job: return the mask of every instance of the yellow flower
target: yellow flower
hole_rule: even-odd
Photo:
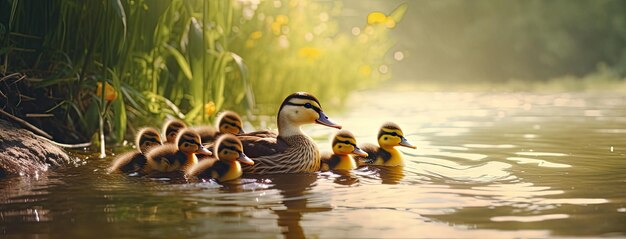
[[[248,39],[245,44],[245,47],[248,48],[253,48],[255,44],[256,43],[252,40]]]
[[[275,35],[279,35],[281,34],[281,30],[282,24],[277,22],[275,22],[271,24],[271,27],[272,31]]]
[[[390,17],[389,16],[386,20],[385,25],[387,28],[391,29],[395,28],[396,24],[396,21]]]
[[[117,93],[113,86],[111,85],[107,82],[105,82],[105,88],[104,97],[106,101],[112,101],[116,99],[117,97]],[[103,96],[102,95],[102,86],[101,82],[98,82],[97,84],[96,95],[99,97]]]
[[[216,108],[215,104],[212,100],[204,105],[204,109],[207,116],[209,116],[216,112]]]
[[[250,39],[255,40],[256,40],[260,39],[263,35],[264,34],[260,31],[254,31],[256,32],[252,32],[250,36]]]
[[[298,52],[301,57],[311,59],[315,59],[319,57],[321,53],[322,52],[318,49],[313,47],[304,47],[298,50],[300,51]]]
[[[368,14],[367,19],[367,23],[370,25],[384,23],[387,21],[387,17],[384,13],[380,12],[372,12]]]
[[[396,21],[391,17],[385,15],[384,13],[380,12],[372,12],[368,14],[367,21],[368,25],[373,25],[382,24],[387,27],[387,28],[392,29],[396,27]]]
[[[279,23],[280,24],[287,24],[288,22],[288,17],[284,15],[278,15],[276,18],[275,22]]]
[[[370,76],[371,72],[372,72],[372,68],[368,65],[363,65],[358,68],[358,71],[361,75],[366,76]]]

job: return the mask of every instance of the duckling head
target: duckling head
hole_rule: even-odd
[[[387,147],[403,146],[415,149],[416,147],[409,143],[404,136],[402,131],[398,125],[392,122],[387,122],[382,125],[380,130],[378,134],[378,142],[380,146],[384,148]]]
[[[315,123],[334,128],[341,129],[341,126],[329,119],[323,112],[318,99],[309,93],[302,92],[298,92],[290,95],[284,100],[279,109],[278,116],[278,126],[280,135],[287,136],[298,134],[302,134],[300,130],[300,126],[306,124],[311,124]]]
[[[240,162],[248,165],[252,165],[255,163],[250,158],[245,155],[243,151],[243,147],[241,142],[236,136],[229,134],[222,134],[216,141],[214,151],[216,154],[217,159],[229,162],[239,161]]]
[[[176,139],[178,150],[186,154],[196,154],[211,155],[213,154],[202,145],[200,137],[194,130],[190,129],[182,129],[178,134]]]
[[[162,142],[161,137],[157,130],[153,128],[144,128],[140,130],[139,130],[137,134],[137,137],[135,143],[136,146],[139,147],[140,152],[145,153],[149,149],[155,146],[162,145]]]
[[[339,155],[345,155],[354,154],[363,157],[367,157],[368,155],[366,152],[357,147],[356,142],[354,135],[350,132],[346,130],[340,130],[335,136],[332,142],[332,146],[334,154]]]
[[[235,112],[231,111],[223,111],[217,118],[217,127],[220,133],[229,133],[235,135],[241,134],[244,133],[242,126],[242,120],[240,116]]]
[[[176,119],[171,119],[167,121],[166,121],[163,127],[164,137],[165,135],[166,142],[170,143],[175,142],[176,139],[179,131],[184,128],[188,128],[186,124],[180,120]]]

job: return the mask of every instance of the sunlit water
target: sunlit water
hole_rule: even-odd
[[[222,185],[209,180],[160,179],[107,175],[104,171],[111,159],[84,159],[83,165],[33,177],[0,179],[0,237],[5,238],[112,238],[173,238],[286,237],[347,238],[351,237],[504,238],[595,236],[626,236],[626,102],[620,94],[580,93],[544,94],[526,93],[437,93],[391,92],[360,92],[352,97],[345,113],[330,115],[355,134],[359,142],[375,142],[378,128],[384,121],[394,121],[402,127],[407,137],[418,149],[403,149],[407,165],[402,168],[382,168],[368,167],[344,174],[330,172],[243,179],[238,182]],[[323,150],[330,150],[328,142],[332,129],[313,126],[305,129],[317,140]]]

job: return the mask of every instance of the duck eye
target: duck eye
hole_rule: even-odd
[[[395,132],[392,132],[391,135],[393,136],[397,136],[399,135]]]
[[[312,108],[312,105],[309,103],[305,103],[304,106],[306,108]]]

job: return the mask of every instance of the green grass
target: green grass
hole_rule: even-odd
[[[25,110],[52,112],[56,121],[66,123],[80,139],[94,139],[121,142],[138,128],[147,125],[158,126],[166,116],[180,118],[191,124],[205,124],[210,122],[219,110],[230,109],[241,113],[272,114],[285,96],[296,91],[308,91],[318,96],[327,107],[338,106],[351,90],[368,87],[392,76],[386,69],[394,62],[386,55],[394,41],[388,34],[402,18],[406,10],[406,5],[401,5],[391,13],[378,14],[374,22],[364,14],[362,24],[351,31],[340,30],[336,18],[341,12],[341,1],[309,1],[299,0],[263,1],[257,5],[252,1],[213,1],[191,0],[155,1],[137,0],[132,1],[112,0],[65,0],[51,1],[3,0],[0,12],[9,19],[0,18],[5,34],[0,34],[0,69],[4,75],[19,71],[29,76],[23,83],[27,88],[42,89],[49,94],[35,96],[38,100],[50,102],[52,106]],[[104,90],[96,93],[97,85],[111,84],[118,97],[110,102],[104,98]],[[18,103],[11,108],[21,109]]]

